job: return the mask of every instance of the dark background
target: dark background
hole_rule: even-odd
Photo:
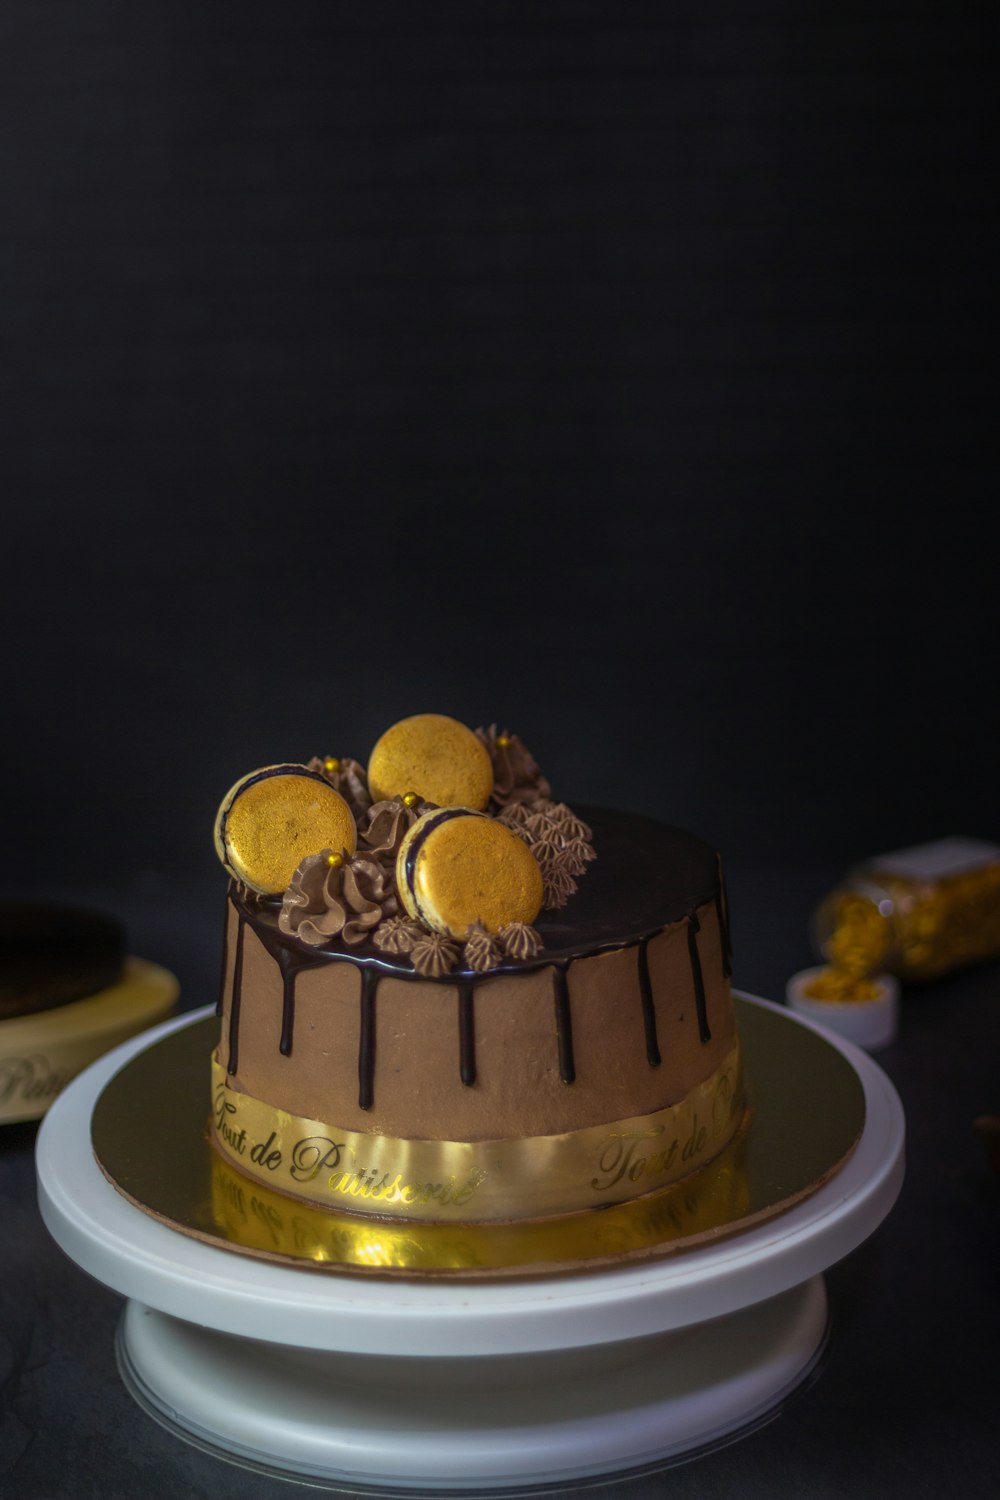
[[[9,0],[3,11],[3,354],[8,873],[15,884],[199,877],[212,868],[212,814],[230,782],[260,764],[330,752],[365,757],[381,729],[409,712],[432,710],[520,730],[565,798],[645,809],[704,833],[738,863],[778,864],[818,853],[838,863],[945,832],[997,833],[986,793],[996,754],[993,552],[985,532],[996,502],[993,290],[997,261],[995,168],[984,141],[996,88],[994,27],[977,7],[587,3],[151,4]]]
[[[642,809],[701,832],[727,856],[739,985],[780,999],[786,975],[810,960],[809,910],[846,867],[865,856],[944,833],[999,836],[996,797],[996,164],[986,145],[997,93],[995,6],[959,4],[504,3],[8,0],[0,9],[0,468],[2,558],[4,890],[70,896],[121,914],[137,952],[177,971],[186,1008],[214,999],[223,883],[210,840],[217,801],[239,775],[273,761],[367,751],[390,722],[428,709],[519,730],[565,799]],[[902,1041],[881,1057],[908,1110],[911,1168],[902,1199],[880,1234],[828,1276],[835,1331],[824,1379],[767,1432],[666,1478],[612,1487],[617,1495],[874,1497],[985,1494],[996,1476],[996,1193],[971,1121],[998,1108],[996,967],[907,995]],[[61,1500],[286,1493],[184,1447],[140,1415],[113,1368],[118,1296],[89,1282],[46,1236],[34,1204],[31,1127],[7,1127],[3,1138],[0,1494]]]

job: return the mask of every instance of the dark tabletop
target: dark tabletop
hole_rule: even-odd
[[[907,1177],[897,1206],[872,1238],[826,1275],[832,1314],[831,1341],[817,1381],[793,1398],[777,1420],[731,1446],[660,1474],[604,1483],[593,1493],[621,1500],[666,1496],[743,1500],[782,1493],[859,1500],[905,1493],[911,1497],[986,1494],[997,1470],[995,1355],[1000,1329],[997,1283],[1000,1177],[989,1172],[985,1143],[973,1130],[977,1115],[1000,1113],[1000,1014],[997,966],[990,964],[905,995],[901,1036],[879,1059],[901,1095],[908,1122]],[[123,1299],[84,1275],[51,1241],[38,1215],[34,1174],[34,1126],[4,1126],[0,1138],[0,1200],[2,1211],[0,1496],[52,1500],[124,1500],[187,1496],[216,1500],[279,1500],[304,1488],[254,1475],[198,1452],[163,1430],[136,1407],[117,1374],[112,1342]],[[745,990],[777,999],[789,974],[811,960],[805,935],[809,910],[835,872],[736,870],[730,874],[732,909],[738,914],[736,982]],[[184,1009],[199,1006],[214,995],[218,953],[211,889],[169,907],[147,893],[104,891],[95,895],[127,917],[136,950],[174,969],[182,980]]]

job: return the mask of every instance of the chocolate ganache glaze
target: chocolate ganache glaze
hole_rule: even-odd
[[[550,969],[549,991],[559,1080],[564,1086],[577,1084],[579,1068],[574,1039],[574,970],[581,960],[634,949],[636,1019],[609,1012],[603,1026],[629,1029],[642,1039],[646,1070],[660,1070],[678,1033],[673,1025],[667,1038],[662,1033],[666,997],[657,992],[658,976],[666,972],[661,957],[651,964],[652,945],[671,928],[686,952],[687,976],[682,988],[692,998],[694,1014],[688,1024],[683,1007],[670,1017],[686,1022],[704,1050],[713,1041],[706,975],[713,993],[728,992],[731,952],[727,902],[719,855],[707,844],[691,834],[637,815],[582,807],[601,855],[566,909],[544,912],[535,924],[543,945],[535,955],[521,960],[507,959],[486,973],[460,967],[435,978],[433,987],[448,986],[454,994],[454,1075],[461,1086],[473,1090],[479,1074],[476,1018],[480,987]],[[249,930],[281,974],[281,1011],[277,1050],[290,1059],[296,1047],[296,990],[300,974],[326,966],[347,964],[360,971],[357,1022],[352,1034],[356,1048],[357,1107],[367,1112],[375,1105],[376,1052],[379,1045],[379,987],[388,979],[426,985],[406,955],[388,954],[367,940],[350,947],[312,948],[279,929],[277,905],[255,899],[234,885],[230,887],[219,1011],[225,1017],[219,1057],[231,1078],[240,1073],[246,936]],[[591,1072],[600,1071],[592,1044],[589,1051]]]
[[[93,995],[121,980],[125,961],[125,935],[122,926],[109,915],[77,908],[37,902],[0,903],[0,1017],[6,1018],[49,1010]]]

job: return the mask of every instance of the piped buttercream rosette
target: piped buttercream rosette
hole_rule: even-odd
[[[295,872],[284,896],[278,922],[281,930],[313,946],[322,946],[338,938],[351,947],[363,942],[384,917],[396,916],[399,908],[394,884],[389,874],[379,862],[363,854],[345,857],[325,849],[319,854],[307,857]]]
[[[549,909],[562,909],[578,888],[578,878],[584,874],[588,864],[597,856],[591,841],[593,831],[564,803],[557,803],[546,797],[532,801],[509,802],[498,815],[498,820],[508,826],[532,849],[541,869],[544,883],[543,906]]]

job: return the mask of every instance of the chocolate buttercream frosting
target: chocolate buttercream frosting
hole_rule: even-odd
[[[273,905],[275,898],[259,892],[247,885],[236,877],[232,877],[232,887],[239,899],[250,908]]]
[[[524,840],[532,850],[542,870],[544,886],[542,907],[561,910],[577,889],[576,878],[584,874],[589,863],[598,856],[589,840],[593,837],[590,827],[566,804],[553,802],[548,797],[540,796],[534,800],[507,804],[498,815],[498,819]]]
[[[484,972],[496,967],[502,960],[503,954],[499,943],[483,924],[475,922],[471,926],[461,954],[464,967],[477,972]]]
[[[448,973],[456,966],[459,956],[459,949],[457,944],[440,933],[422,933],[420,940],[415,944],[410,953],[411,961],[417,972],[429,978],[438,978]]]
[[[503,823],[523,837],[527,837],[527,825],[533,815],[531,804],[522,802],[511,802],[497,814],[497,820]]]
[[[570,840],[580,840],[589,844],[593,837],[591,828],[565,803],[546,802],[540,805],[545,816],[557,829],[563,838]],[[587,858],[595,858],[593,850]]]
[[[516,960],[525,960],[533,958],[540,952],[543,945],[541,937],[535,928],[526,923],[514,922],[501,929],[497,936],[497,941],[506,957]]]
[[[532,809],[525,825],[526,830],[532,843],[543,840],[550,832],[555,832],[556,826],[553,820],[549,818],[545,811]]]
[[[566,864],[562,857],[564,847],[559,839],[547,833],[544,837],[531,841],[530,846],[539,864],[543,869],[554,864]]]
[[[580,838],[569,838],[563,845],[560,851],[560,859],[571,875],[578,876],[585,873],[587,864],[597,856],[592,846]]]
[[[492,1139],[501,1114],[514,1138],[604,1123],[606,1087],[619,1088],[615,1120],[660,1107],[665,1078],[683,1094],[723,1058],[733,1039],[727,968],[729,948],[724,895],[717,852],[691,835],[627,814],[581,809],[601,853],[564,912],[542,913],[534,924],[544,946],[530,958],[535,935],[523,929],[495,934],[504,956],[493,969],[475,970],[462,963],[461,944],[440,935],[416,935],[389,916],[369,929],[369,939],[352,946],[338,937],[313,945],[294,934],[291,896],[279,928],[280,901],[249,907],[231,891],[221,990],[221,1062],[236,1084],[254,1082],[253,1093],[282,1107],[289,1076],[303,1116],[323,1120],[328,1102],[336,1100],[337,1125],[399,1136],[455,1140]],[[326,874],[315,857],[296,879],[302,915],[308,901],[311,870],[316,906],[326,906]],[[494,1068],[501,1053],[524,1042],[525,1067]],[[401,1098],[394,1089],[417,1039],[416,1062]],[[414,940],[411,954],[392,954],[374,941],[383,925],[390,947]],[[256,1024],[264,1004],[281,1029]],[[445,1130],[436,1097],[449,1095]],[[519,1088],[527,1069],[534,1081],[529,1091]],[[461,1088],[449,1090],[447,1079],[457,1073]],[[618,1021],[618,998],[630,1008]]]
[[[373,858],[362,853],[351,856],[338,865],[329,864],[331,851],[327,850],[307,857],[297,869],[283,898],[278,924],[281,930],[314,947],[324,946],[337,937],[350,947],[363,942],[384,917],[398,915],[398,901],[391,875]]]
[[[479,727],[475,732],[489,753],[493,767],[494,779],[492,802],[498,809],[513,803],[534,801],[540,797],[549,798],[551,788],[530,752],[518,736],[506,730],[499,731],[494,723],[488,730]]]
[[[372,804],[367,823],[360,836],[366,848],[381,861],[394,868],[399,849],[408,830],[419,817],[436,805],[419,800],[412,808],[399,796]]]
[[[562,909],[577,889],[576,881],[564,866],[555,861],[542,867],[543,883],[543,907],[550,909]]]
[[[426,931],[415,921],[403,915],[398,915],[384,919],[374,931],[372,939],[375,946],[384,952],[394,955],[409,955],[417,943],[427,936]]]

